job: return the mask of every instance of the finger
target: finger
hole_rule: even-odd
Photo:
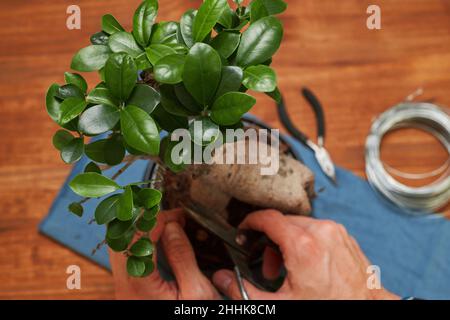
[[[214,296],[215,290],[206,278],[201,272],[198,267],[193,249],[185,233],[180,225],[175,222],[169,222],[165,228],[162,237],[162,244],[169,264],[175,276],[181,294],[186,298],[186,293],[192,298],[205,296],[205,294],[211,296],[212,291]]]
[[[165,227],[166,224],[170,222],[177,222],[184,226],[184,217],[183,210],[181,209],[174,209],[172,210],[164,211],[160,212],[157,216],[157,221],[156,225],[152,231],[150,237],[153,242],[157,242],[161,236]]]
[[[282,257],[272,248],[270,247],[266,247],[264,252],[263,259],[263,263],[262,270],[264,278],[268,279],[269,280],[274,280],[278,278],[279,277],[281,268],[283,261]]]
[[[232,271],[228,270],[220,270],[214,274],[212,279],[215,286],[225,295],[230,298],[234,300],[242,300],[243,298],[235,275]],[[244,285],[245,289],[249,296],[250,300],[271,300],[282,299],[280,294],[265,292],[258,289],[247,281],[244,279]]]
[[[274,210],[263,210],[252,213],[246,217],[239,227],[239,228],[244,229],[251,229],[265,233],[272,241],[279,245],[281,250],[289,248],[289,239],[290,231],[289,225],[286,221],[285,216],[278,211]]]

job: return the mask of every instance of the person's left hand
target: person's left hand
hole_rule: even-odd
[[[162,212],[158,215],[158,220],[157,225],[151,234],[151,240],[156,243],[161,238],[163,248],[170,266],[176,278],[176,282],[168,282],[162,279],[157,269],[154,270],[152,274],[144,278],[135,278],[128,276],[126,269],[126,258],[123,254],[110,251],[110,259],[112,267],[115,285],[116,295],[116,299],[181,300],[197,300],[220,299],[220,296],[212,284],[202,273],[198,267],[192,247],[187,237],[182,228],[183,222],[182,211],[178,210]],[[157,264],[156,257],[157,255],[155,250],[154,257],[155,267]]]

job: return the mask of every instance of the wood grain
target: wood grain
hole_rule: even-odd
[[[127,29],[131,28],[132,15],[140,0],[91,0],[71,1],[82,9],[82,29],[69,31],[65,27],[67,0],[29,0],[25,1],[0,1],[0,8],[0,82],[0,299],[108,299],[114,296],[111,276],[108,272],[49,239],[37,233],[37,225],[46,214],[53,200],[70,169],[61,162],[51,143],[51,138],[57,127],[48,117],[44,108],[44,95],[50,83],[63,81],[63,72],[68,70],[71,57],[76,50],[88,44],[88,37],[100,29],[100,18],[105,13],[113,13]],[[274,61],[282,91],[285,95],[289,110],[295,123],[311,136],[315,135],[315,120],[307,104],[300,98],[299,89],[306,85],[315,91],[325,106],[327,122],[327,146],[337,164],[364,176],[364,144],[372,119],[419,87],[425,90],[424,99],[431,99],[443,105],[450,105],[450,0],[380,0],[376,1],[356,0],[288,0],[289,9],[282,17],[285,28],[285,40]],[[445,150],[428,136],[411,131],[404,134],[392,135],[383,147],[389,163],[400,169],[424,171],[438,167],[446,158]],[[160,20],[178,19],[185,9],[196,6],[200,1],[174,0],[160,0]],[[273,103],[262,95],[254,113],[273,126],[280,127]],[[366,28],[366,7],[375,2],[382,8],[382,30],[372,32]],[[76,264],[82,268],[82,290],[72,291],[66,289],[66,266]],[[88,75],[90,85],[96,82],[96,75]]]

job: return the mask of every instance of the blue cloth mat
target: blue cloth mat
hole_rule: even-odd
[[[406,210],[398,208],[375,192],[366,181],[343,169],[337,168],[338,187],[333,186],[320,169],[311,151],[295,140],[289,137],[285,137],[295,152],[316,175],[316,189],[318,196],[313,202],[313,215],[320,219],[331,219],[343,224],[356,239],[371,262],[380,267],[382,284],[391,291],[401,296],[412,296],[428,299],[450,299],[450,221],[436,215],[419,217],[408,215]],[[99,201],[93,199],[85,204],[85,215],[81,219],[68,212],[67,205],[81,199],[68,188],[68,183],[76,174],[81,173],[89,160],[83,158],[74,168],[55,201],[49,213],[40,226],[40,231],[103,266],[110,269],[107,251],[104,247],[92,256],[91,251],[104,237],[105,228],[94,224],[87,225]],[[138,161],[118,179],[119,185],[139,181],[145,177],[149,162]],[[111,171],[106,174],[112,175]]]

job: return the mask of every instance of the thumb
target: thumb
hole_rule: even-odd
[[[212,279],[215,286],[224,294],[228,297],[234,300],[242,300],[243,298],[241,293],[239,287],[236,276],[232,271],[228,270],[220,270],[214,274]],[[274,300],[279,299],[278,294],[274,293],[266,292],[260,290],[250,283],[244,279],[244,286],[251,300]]]

